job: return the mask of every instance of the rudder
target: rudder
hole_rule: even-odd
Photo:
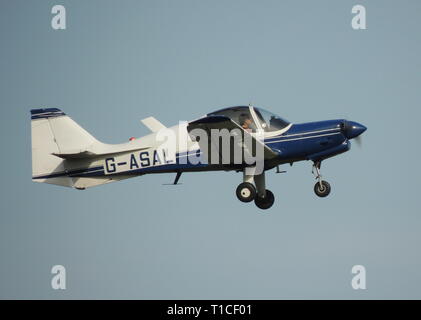
[[[66,161],[52,154],[79,152],[86,149],[94,144],[99,143],[96,139],[58,108],[46,108],[44,109],[35,109],[31,110],[31,126],[32,148],[32,173],[33,181],[55,184],[70,187],[74,187],[74,180],[71,178],[61,173],[66,172],[65,163]]]

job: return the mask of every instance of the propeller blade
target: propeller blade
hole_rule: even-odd
[[[354,138],[355,141],[358,146],[358,147],[362,148],[363,144],[362,143],[362,136],[356,136],[358,137]]]

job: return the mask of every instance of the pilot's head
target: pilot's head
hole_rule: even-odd
[[[239,124],[245,129],[249,129],[250,127],[250,126],[253,122],[249,114],[243,113],[244,114],[240,114],[239,119]]]

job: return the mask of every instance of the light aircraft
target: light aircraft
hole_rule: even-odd
[[[198,119],[188,122],[182,122],[168,129],[154,117],[144,118],[142,122],[152,133],[121,144],[106,144],[99,141],[81,127],[61,110],[56,108],[31,109],[32,161],[32,177],[33,181],[75,188],[80,190],[114,181],[118,181],[140,175],[158,173],[177,173],[173,184],[178,184],[182,172],[194,172],[219,170],[243,172],[243,181],[236,189],[237,198],[244,203],[254,201],[259,209],[268,209],[274,204],[274,194],[265,186],[265,171],[275,168],[279,174],[279,165],[306,160],[313,161],[313,172],[317,180],[313,191],[320,197],[326,197],[331,191],[330,184],[320,176],[321,161],[348,151],[351,146],[350,140],[359,137],[367,128],[361,124],[343,119],[294,124],[266,110],[249,105],[226,108],[209,113]],[[240,133],[241,139],[228,145],[228,156],[223,154],[219,136],[212,136],[211,131],[217,129]],[[245,158],[238,161],[233,161],[235,149],[251,155],[258,149],[262,150],[261,159],[262,168],[261,172],[250,170],[257,167],[258,159],[253,162],[247,162]],[[196,130],[202,130],[209,135],[205,138],[196,134]],[[172,135],[173,140],[170,144],[161,137]],[[230,139],[236,139],[233,134]],[[219,161],[208,161],[214,159]]]

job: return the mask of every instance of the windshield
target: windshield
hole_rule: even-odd
[[[254,108],[254,110],[260,122],[262,128],[267,132],[277,131],[282,129],[289,125],[290,123],[286,120],[266,110],[259,108]]]

